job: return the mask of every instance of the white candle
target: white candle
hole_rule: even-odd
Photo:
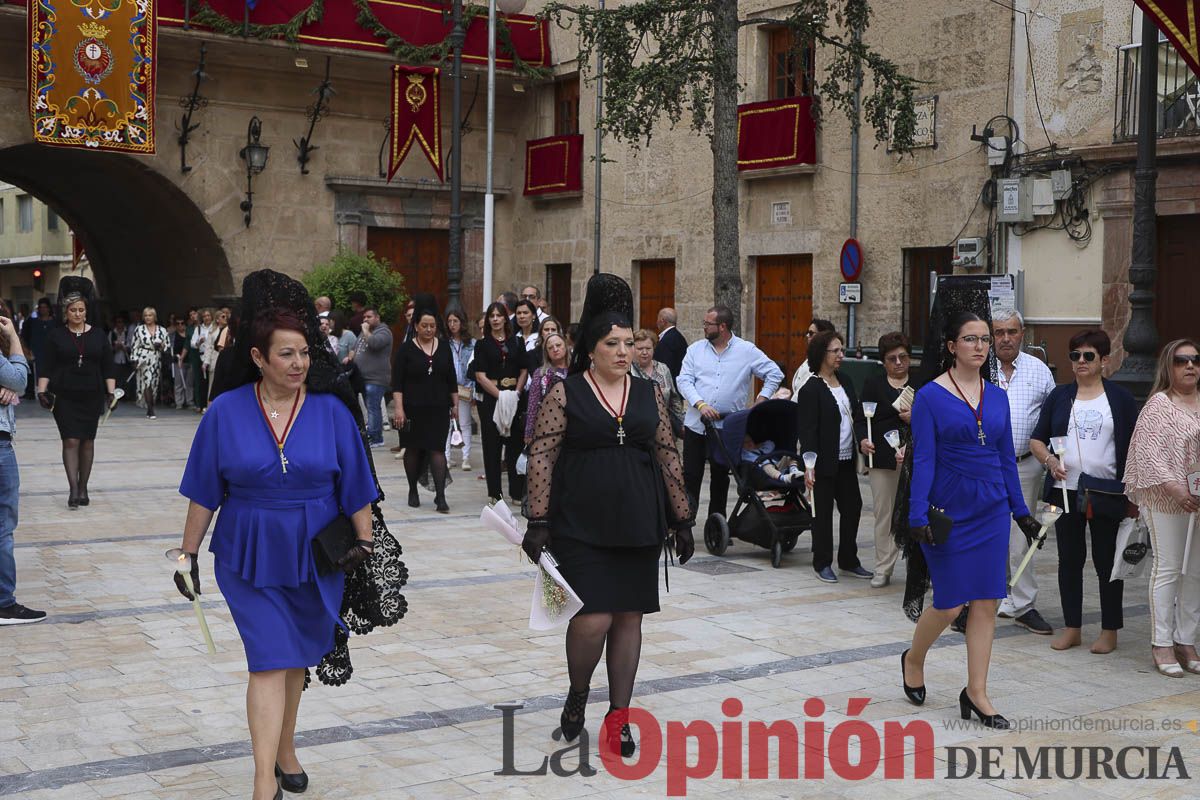
[[[1053,451],[1065,468],[1065,463],[1063,460],[1067,447],[1067,437],[1063,436],[1051,437],[1051,447]],[[1067,492],[1066,482],[1065,479],[1062,486],[1063,506],[1064,510],[1070,508]]]
[[[168,561],[172,563],[175,571],[181,575],[185,585],[192,594],[193,609],[205,640],[210,655],[216,655],[216,648],[201,607],[196,589],[191,579],[192,557],[178,547],[167,551],[165,555]]]
[[[1030,544],[1027,552],[1010,581],[1010,588],[1015,585],[1032,558],[1034,552],[1039,549],[1038,544],[1044,541],[1049,528],[1064,513],[1063,509],[1051,504],[1046,504],[1037,512],[1036,517],[1041,526],[1039,533]]]
[[[806,475],[809,479],[815,480],[815,476],[814,472],[817,461],[817,453],[812,451],[807,451],[802,454],[802,459],[805,465]],[[808,489],[808,501],[811,508],[813,503],[813,497],[812,488]]]
[[[862,406],[864,415],[867,421],[867,440],[873,442],[872,433],[872,420],[877,408],[877,402],[863,401]],[[873,453],[868,454],[868,464],[869,468],[873,468]]]

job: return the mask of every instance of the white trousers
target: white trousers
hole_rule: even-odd
[[[875,556],[874,575],[892,576],[899,554],[899,548],[892,534],[892,520],[894,505],[898,487],[899,470],[869,469],[868,477],[871,488],[875,520],[874,530]]]
[[[1153,559],[1149,584],[1150,609],[1152,624],[1152,646],[1168,647],[1174,644],[1197,645],[1200,632],[1200,546],[1193,542],[1189,558],[1187,574],[1182,574],[1185,539],[1190,515],[1156,512],[1144,507],[1140,511],[1146,518],[1150,533]]]
[[[181,365],[177,362],[173,362],[172,366],[172,370],[174,382],[174,392],[176,408],[184,408],[191,399],[191,390],[189,378],[189,368],[187,364]]]
[[[456,419],[463,439],[462,454],[462,463],[468,463],[470,455],[472,436],[472,407],[470,401],[457,399]],[[449,466],[451,453],[450,438],[448,433],[445,449],[446,460]]]
[[[1008,595],[999,607],[999,612],[1014,617],[1019,617],[1034,608],[1038,589],[1033,563],[1031,563],[1022,574],[1019,580],[1009,591]],[[1044,468],[1032,455],[1017,463],[1017,467],[1024,499],[1031,514],[1035,513],[1037,501],[1044,479]],[[1009,558],[1008,575],[1015,573],[1028,548],[1027,540],[1018,526],[1013,522],[1010,527]]]

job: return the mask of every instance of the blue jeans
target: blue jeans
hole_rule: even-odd
[[[15,604],[16,565],[15,563],[13,534],[17,524],[19,481],[18,466],[11,440],[4,439],[0,441],[0,609]]]
[[[369,443],[374,444],[383,444],[382,412],[389,387],[383,385],[366,383],[364,393],[367,409],[367,428]]]

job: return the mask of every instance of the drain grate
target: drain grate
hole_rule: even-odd
[[[713,558],[691,562],[680,567],[684,569],[710,575],[721,575],[761,571],[761,569],[730,561]]]

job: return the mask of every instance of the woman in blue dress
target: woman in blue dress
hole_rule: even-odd
[[[981,369],[987,361],[991,338],[988,324],[972,312],[964,312],[949,322],[944,337],[949,367],[917,393],[912,410],[913,466],[909,514],[910,533],[920,544],[933,581],[933,603],[919,618],[911,648],[901,656],[905,695],[918,706],[925,701],[924,664],[928,650],[968,602],[967,637],[968,683],[959,696],[961,717],[968,720],[973,712],[987,727],[1008,728],[1010,723],[996,711],[987,695],[987,681],[998,601],[1006,596],[1006,572],[1010,513],[1030,540],[1040,529],[1024,503],[1017,471],[1006,392],[983,379]],[[944,512],[954,521],[947,539],[935,545],[928,517],[931,507]]]
[[[379,497],[364,444],[353,415],[335,393],[309,392],[310,344],[305,323],[294,311],[270,307],[249,321],[250,357],[262,377],[223,393],[211,403],[197,430],[180,490],[190,500],[181,549],[195,557],[216,511],[220,507],[209,550],[214,554],[214,572],[244,644],[248,667],[247,711],[255,764],[254,800],[279,799],[283,788],[302,792],[308,781],[297,760],[294,741],[296,717],[307,668],[315,666],[335,647],[335,628],[341,627],[345,573],[339,569],[320,576],[313,554],[313,538],[341,513],[351,518],[357,542],[337,564],[349,573],[370,556],[374,548],[371,504]]]

